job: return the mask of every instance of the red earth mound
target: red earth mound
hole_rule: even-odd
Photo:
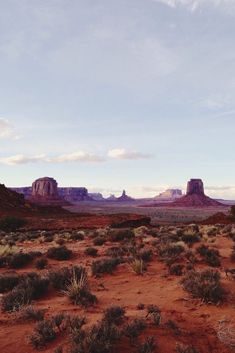
[[[174,207],[199,207],[222,206],[222,204],[215,200],[214,200],[207,196],[206,195],[198,194],[194,193],[196,194],[188,194],[177,200],[172,203],[169,204],[169,206]]]

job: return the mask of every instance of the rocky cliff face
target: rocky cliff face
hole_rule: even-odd
[[[88,190],[84,187],[62,187],[57,189],[60,197],[69,202],[86,201],[92,201],[92,199],[88,194]]]
[[[127,195],[125,190],[123,190],[123,192],[121,196],[117,198],[117,201],[121,202],[132,201],[134,200],[129,196]]]
[[[57,183],[55,179],[49,177],[46,177],[38,179],[32,183],[32,197],[37,198],[41,198],[41,197],[46,199],[46,198],[50,199],[51,198],[55,198],[59,197],[57,185]]]
[[[187,187],[187,195],[191,195],[195,194],[200,195],[204,195],[204,187],[203,183],[201,179],[192,179],[188,182]]]

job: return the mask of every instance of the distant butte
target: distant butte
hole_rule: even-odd
[[[188,182],[187,187],[187,191],[186,195],[182,197],[170,204],[170,206],[177,207],[200,207],[217,206],[221,206],[222,204],[215,200],[205,195],[203,181],[200,179],[192,179]]]
[[[127,195],[125,190],[123,190],[122,195],[116,199],[118,202],[123,202],[134,201],[134,199]]]
[[[40,178],[33,182],[32,187],[32,193],[30,199],[30,201],[37,204],[46,205],[56,205],[61,206],[67,204],[59,195],[58,190],[58,186],[56,180],[50,177],[42,177],[44,178]]]

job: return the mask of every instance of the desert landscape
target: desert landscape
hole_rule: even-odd
[[[37,193],[28,202],[22,194],[0,186],[0,240],[0,282],[1,304],[0,339],[1,351],[10,353],[19,352],[35,352],[39,350],[57,353],[101,353],[120,352],[147,353],[160,352],[196,353],[217,352],[230,353],[235,347],[235,227],[234,208],[217,203],[204,195],[203,182],[189,180],[187,194],[194,200],[200,198],[199,206],[177,205],[185,196],[171,202],[166,206],[154,204],[149,200],[143,205],[143,200],[113,201],[86,201],[58,206],[57,189],[49,186],[48,179],[42,178]],[[202,200],[206,200],[206,205],[202,206]],[[196,188],[201,182],[201,190]],[[213,206],[207,205],[209,199]]]

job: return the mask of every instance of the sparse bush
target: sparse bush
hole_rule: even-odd
[[[105,310],[103,320],[105,320],[107,323],[112,324],[119,325],[123,320],[125,314],[125,310],[123,307],[117,306],[111,306]]]
[[[28,253],[27,253],[20,252],[15,254],[10,257],[9,256],[8,263],[9,267],[16,269],[19,268],[23,267],[29,263],[33,260],[33,257]]]
[[[152,260],[153,253],[152,250],[143,250],[139,252],[138,257],[144,261],[144,262],[148,262]]]
[[[125,240],[129,240],[134,239],[135,236],[133,230],[131,229],[111,229],[108,235],[110,240],[110,241],[117,242]]]
[[[39,322],[36,327],[33,334],[29,337],[30,342],[34,348],[39,349],[40,349],[46,346],[46,344],[52,341],[56,338],[56,333],[53,326],[52,322],[49,320],[44,320],[40,322]]]
[[[145,306],[143,303],[140,303],[137,305],[137,309],[140,310],[144,310]]]
[[[18,311],[22,305],[29,305],[33,299],[39,299],[43,295],[44,295],[47,290],[49,282],[47,278],[40,277],[35,273],[31,273],[22,277],[19,284],[10,292],[4,295],[2,299],[2,311]]]
[[[180,334],[180,330],[177,324],[172,320],[168,320],[165,325],[166,325],[166,327],[170,329],[174,334],[174,335],[178,335]]]
[[[156,346],[155,342],[154,337],[146,337],[145,341],[140,346],[138,350],[139,353],[153,353],[155,350]]]
[[[133,320],[125,326],[123,331],[126,336],[130,339],[131,344],[133,344],[136,339],[146,327],[146,323],[145,320],[136,318],[136,319]]]
[[[85,249],[85,254],[89,256],[96,257],[98,252],[99,251],[95,248],[93,247],[89,247]]]
[[[96,246],[101,246],[107,241],[103,238],[101,237],[97,237],[93,239],[93,244]]]
[[[45,311],[40,309],[36,309],[32,306],[28,306],[26,307],[25,307],[21,310],[20,317],[24,320],[41,321],[44,319]]]
[[[0,222],[0,230],[2,230],[8,232],[14,232],[21,228],[27,224],[27,221],[23,219],[16,217],[12,217],[8,216],[6,217],[1,219]]]
[[[144,261],[141,259],[134,259],[134,260],[130,262],[130,268],[138,275],[143,275],[143,274],[146,269],[146,267]]]
[[[150,316],[152,318],[153,322],[156,326],[159,326],[161,322],[161,310],[155,305],[148,305],[147,308],[147,315],[146,317]]]
[[[60,313],[56,314],[56,315],[52,317],[51,321],[53,325],[54,326],[59,330],[57,331],[62,331],[62,326],[65,321],[66,321],[67,317],[66,315],[62,313]]]
[[[176,352],[179,353],[201,353],[193,346],[186,346],[181,344],[177,344],[176,347]]]
[[[235,262],[235,245],[232,250],[232,252],[230,258],[232,262]]]
[[[181,238],[183,242],[184,241],[187,244],[191,245],[197,242],[200,242],[201,241],[201,237],[200,234],[186,233],[184,234],[183,234]]]
[[[61,246],[59,247],[53,247],[48,249],[47,253],[47,257],[51,259],[55,259],[61,261],[70,259],[72,255],[72,251],[70,250],[65,246]]]
[[[200,255],[204,258],[207,264],[213,267],[218,267],[221,265],[219,257],[219,252],[218,250],[210,249],[206,246],[205,245],[201,245],[197,250]]]
[[[184,279],[182,280],[183,288],[187,291],[191,293],[194,297],[199,298],[206,302],[215,304],[220,302],[225,299],[225,291],[222,287],[220,281],[220,276],[218,272],[210,270],[206,270],[201,272],[192,271],[188,272]]]
[[[94,261],[93,260],[92,267],[92,274],[94,275],[98,275],[104,273],[109,273],[109,274],[113,273],[114,269],[120,264],[120,259],[116,258],[114,259],[105,259]]]
[[[117,247],[110,247],[112,248],[107,249],[106,254],[107,256],[116,257],[120,257],[124,255],[125,254],[125,250],[123,248]]]
[[[16,273],[7,273],[9,274],[1,275],[0,276],[0,293],[4,293],[9,291],[11,290],[19,284],[20,278],[18,274]]]
[[[70,239],[72,240],[76,240],[76,241],[80,240],[80,241],[84,240],[85,237],[83,233],[81,232],[76,232],[78,233],[73,233],[70,235]]]
[[[173,265],[169,266],[169,273],[172,275],[180,276],[184,273],[183,272],[184,265],[178,264],[171,264]]]
[[[35,267],[40,270],[43,269],[45,269],[46,268],[48,264],[48,260],[45,258],[40,258],[42,259],[38,259],[35,263]]]

